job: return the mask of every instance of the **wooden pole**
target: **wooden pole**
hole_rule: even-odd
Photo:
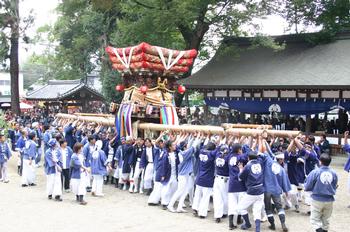
[[[260,129],[272,129],[272,125],[264,125],[248,124],[236,124],[224,123],[220,125],[226,129],[233,128],[243,128]]]
[[[301,132],[300,131],[282,130],[271,130],[253,129],[235,128],[229,128],[231,129],[227,129],[226,132],[227,134],[231,134],[241,136],[241,135],[245,136],[249,136],[257,134],[260,134],[266,131],[268,135],[274,136],[277,137],[290,137],[290,136],[294,137],[298,136]]]

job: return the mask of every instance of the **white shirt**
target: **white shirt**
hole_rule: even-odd
[[[174,152],[170,152],[172,153],[169,153],[169,158],[171,166],[171,176],[176,176],[176,157]]]
[[[63,169],[67,169],[67,165],[66,162],[68,154],[68,150],[67,148],[63,149],[61,147],[62,162],[62,167]]]
[[[146,147],[146,151],[147,161],[151,163],[153,163],[153,158],[152,147]]]

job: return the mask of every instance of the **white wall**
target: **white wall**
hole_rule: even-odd
[[[2,94],[3,95],[10,95],[11,93],[10,77],[10,73],[4,72],[0,72],[0,91]],[[24,96],[23,79],[23,73],[19,73],[19,94],[20,96]]]

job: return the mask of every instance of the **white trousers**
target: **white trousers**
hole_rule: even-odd
[[[214,181],[213,192],[213,198],[214,214],[214,218],[220,218],[224,215],[228,215],[228,177],[225,177],[217,176]]]
[[[238,204],[238,210],[239,214],[243,215],[246,214],[246,210],[252,205],[253,205],[253,211],[254,221],[257,220],[261,220],[262,208],[263,210],[264,202],[264,194],[258,195],[254,195],[244,194]]]
[[[143,169],[140,169],[140,163],[138,160],[130,175],[130,186],[129,191],[132,192],[138,192],[138,187],[140,176],[141,175],[140,191],[141,191],[143,184]]]
[[[177,189],[177,184],[176,176],[171,176],[167,184],[163,186],[163,187],[161,191],[161,204],[164,205],[168,205],[171,199],[171,198]]]
[[[312,226],[315,230],[321,228],[328,231],[330,222],[330,218],[332,214],[333,206],[333,202],[322,202],[314,200],[312,200],[311,205],[311,212],[310,221],[312,225]]]
[[[178,186],[176,191],[171,198],[170,203],[169,201],[168,207],[171,208],[174,206],[175,202],[179,200],[179,203],[177,209],[179,210],[183,208],[183,201],[181,204],[181,200],[182,196],[185,196],[186,198],[187,192],[187,186],[190,176],[188,175],[179,175],[178,178]]]
[[[242,212],[239,212],[238,207],[238,205],[242,198],[246,193],[244,192],[234,192],[232,193],[228,193],[228,215],[237,215],[241,213],[242,215],[247,214],[247,212],[246,210],[242,210]]]
[[[35,163],[33,159],[31,166],[29,163],[31,161],[24,159],[23,162],[22,178],[21,180],[22,184],[28,185],[31,184],[35,183],[36,176],[35,173]]]
[[[0,163],[0,181],[8,181],[7,174],[7,161],[3,162],[5,163]]]
[[[46,175],[47,179],[47,184],[46,189],[47,195],[60,196],[62,195],[62,187],[61,176],[61,172],[56,172],[56,173],[48,175]]]
[[[162,182],[155,182],[154,185],[154,187],[152,192],[148,199],[148,203],[155,204],[159,204],[159,203],[161,199],[161,194],[163,186],[161,183]]]
[[[213,190],[213,188],[204,187],[197,185],[196,186],[195,192],[193,200],[192,209],[196,210],[197,211],[199,216],[203,216],[206,217],[207,215],[210,201],[210,197]]]
[[[82,178],[78,179],[71,179],[71,186],[72,192],[76,195],[85,195],[86,193],[87,181],[91,181],[89,180],[87,175],[86,172],[82,172],[80,176]]]
[[[153,163],[148,163],[145,169],[144,174],[144,189],[150,189],[152,188],[152,184],[153,178],[154,167]]]
[[[103,194],[103,190],[102,192],[103,186],[103,176],[101,175],[91,175],[93,176],[92,187],[91,191],[97,195],[95,196],[102,196]]]
[[[113,177],[117,179],[119,179],[120,175],[119,174],[119,168],[117,165],[115,170],[114,168],[114,172]]]
[[[312,192],[308,191],[304,191],[305,200],[305,204],[308,204],[306,205],[311,206],[312,200],[311,196]]]

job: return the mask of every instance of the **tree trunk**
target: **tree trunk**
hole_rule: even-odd
[[[11,108],[13,112],[17,115],[20,115],[20,111],[19,90],[19,64],[18,60],[19,60],[18,56],[19,38],[19,5],[18,7],[19,1],[15,0],[14,9],[14,17],[15,21],[12,26],[11,29],[11,38],[10,61],[10,65],[11,87]]]

